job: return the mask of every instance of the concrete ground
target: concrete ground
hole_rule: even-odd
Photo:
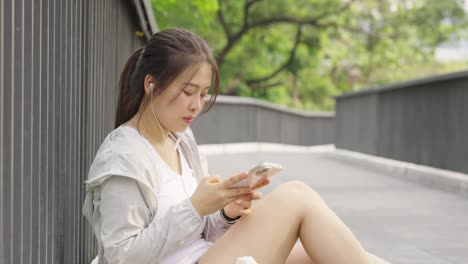
[[[465,196],[443,191],[416,183],[403,180],[384,172],[344,162],[319,152],[277,152],[271,150],[267,151],[244,153],[206,153],[211,173],[216,173],[226,177],[248,169],[261,162],[268,161],[283,164],[284,171],[272,177],[272,183],[261,191],[265,195],[281,183],[292,180],[301,180],[319,192],[329,206],[353,232],[367,250],[395,264],[468,264],[468,200]]]

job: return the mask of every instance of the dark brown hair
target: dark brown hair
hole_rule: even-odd
[[[203,63],[207,63],[211,65],[212,69],[212,91],[209,101],[204,107],[203,112],[210,110],[214,103],[219,89],[219,72],[217,64],[213,54],[206,42],[194,33],[181,29],[166,29],[153,35],[143,48],[139,49],[133,53],[127,62],[121,74],[119,82],[119,90],[115,123],[115,128],[128,121],[141,109],[143,110],[148,104],[149,100],[144,100],[145,96],[144,83],[145,76],[149,74],[155,78],[157,83],[156,88],[153,93],[158,94],[162,93],[178,76],[190,67],[197,71]]]

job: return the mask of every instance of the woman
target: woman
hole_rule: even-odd
[[[155,34],[145,47],[135,52],[127,63],[120,78],[115,130],[108,135],[101,146],[90,169],[87,182],[87,192],[83,213],[91,224],[99,245],[98,263],[234,263],[239,256],[251,256],[260,263],[385,263],[378,258],[367,253],[348,229],[330,210],[316,192],[303,183],[295,181],[282,184],[264,198],[255,190],[269,184],[267,179],[253,188],[228,188],[248,176],[244,173],[224,179],[217,176],[208,176],[206,164],[199,153],[189,126],[202,110],[208,110],[213,105],[219,87],[219,73],[214,57],[205,41],[189,31],[177,29],[168,29]],[[214,87],[209,102],[204,105],[210,87]],[[252,200],[261,200],[253,207]],[[299,237],[302,243],[294,246]]]

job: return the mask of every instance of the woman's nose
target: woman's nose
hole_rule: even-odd
[[[202,104],[200,99],[199,99],[194,96],[194,98],[191,102],[191,110],[197,112],[201,110],[201,104]]]

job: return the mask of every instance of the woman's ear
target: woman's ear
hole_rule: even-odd
[[[156,87],[156,82],[154,78],[154,77],[149,74],[148,73],[145,77],[144,81],[144,85],[145,93],[147,96],[151,96],[154,91],[154,90]]]

